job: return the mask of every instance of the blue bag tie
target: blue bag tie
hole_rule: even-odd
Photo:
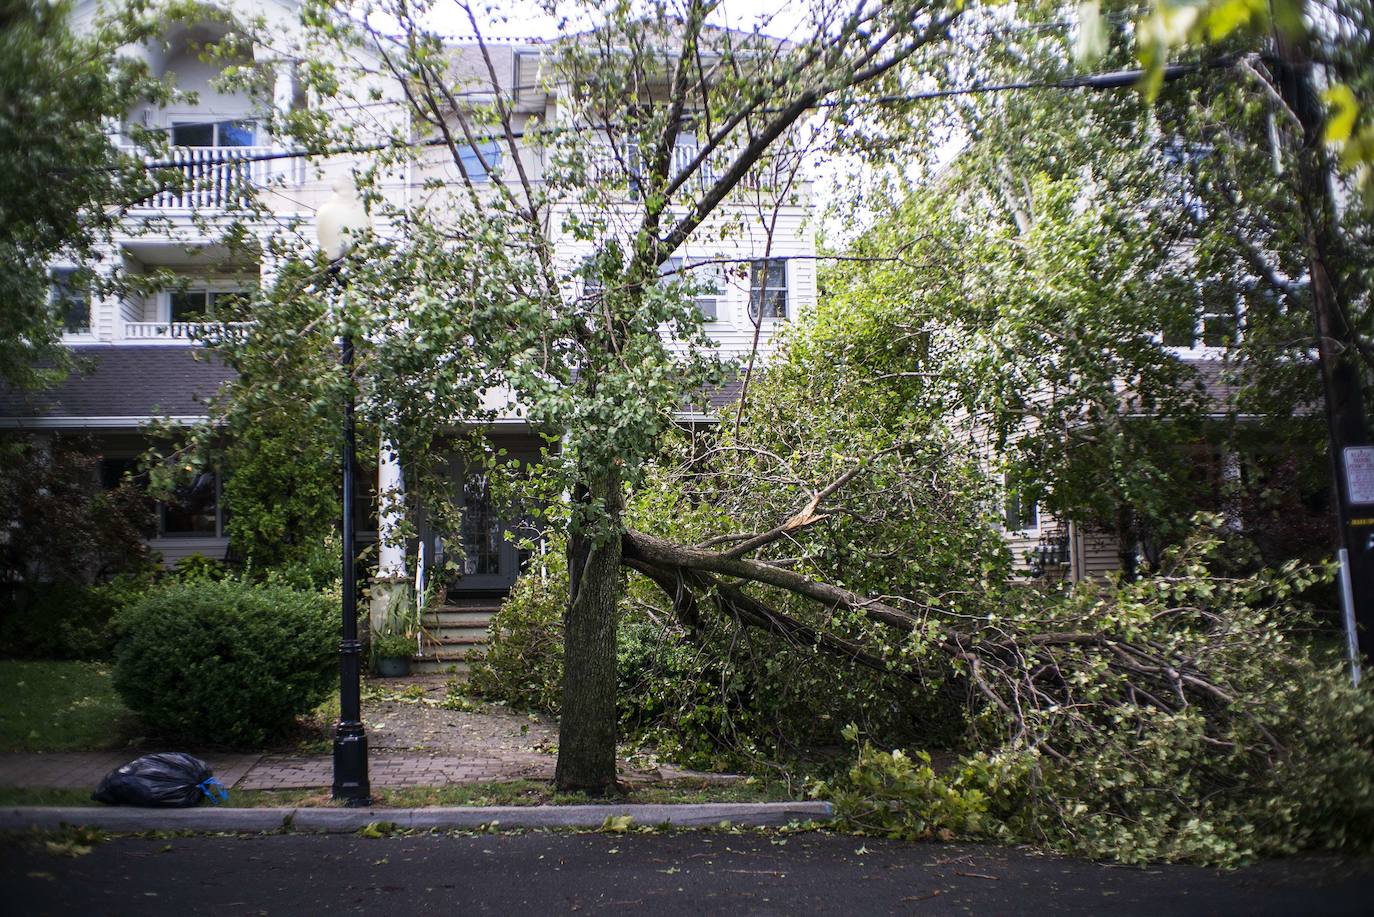
[[[212,776],[201,782],[197,785],[207,798],[211,800],[212,804],[217,805],[228,801],[228,795],[227,788],[216,778]]]

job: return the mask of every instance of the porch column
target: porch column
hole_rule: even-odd
[[[398,596],[403,596],[409,588],[409,577],[406,564],[406,545],[404,499],[404,482],[399,456],[394,446],[383,434],[378,454],[378,565],[373,580],[370,620],[374,630],[383,625],[389,604]]]
[[[282,56],[272,61],[273,73],[273,106],[277,114],[284,117],[293,111],[297,85],[295,62],[288,57]]]

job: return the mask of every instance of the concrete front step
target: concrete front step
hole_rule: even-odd
[[[412,674],[452,674],[458,676],[460,680],[466,679],[471,667],[470,663],[459,660],[437,658],[433,656],[427,655],[422,657],[412,658],[411,667]]]
[[[434,612],[428,612],[422,616],[422,621],[426,627],[469,626],[476,626],[485,627],[489,625],[495,612],[494,610],[441,609]]]
[[[458,644],[427,642],[424,646],[423,651],[413,658],[434,658],[452,660],[468,659],[475,655],[480,655],[485,648],[485,644]]]
[[[426,647],[439,646],[477,646],[484,645],[488,642],[485,632],[456,631],[451,629],[447,629],[436,633],[430,633],[424,643]]]
[[[412,658],[412,671],[419,673],[452,673],[464,678],[470,667],[470,659],[486,646],[489,624],[500,606],[500,601],[488,597],[456,598],[425,614],[422,620],[426,633],[423,653]]]

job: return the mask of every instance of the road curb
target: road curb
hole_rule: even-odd
[[[724,822],[741,827],[774,827],[796,822],[827,822],[833,818],[833,808],[829,802],[781,802],[775,803],[655,804],[596,804],[588,805],[338,809],[319,807],[152,809],[79,807],[8,807],[0,810],[0,831],[60,828],[64,825],[88,827],[114,832],[177,831],[260,833],[284,829],[328,833],[352,833],[372,823],[388,823],[398,829],[551,828],[599,828],[607,818],[629,816],[635,826],[714,827]]]

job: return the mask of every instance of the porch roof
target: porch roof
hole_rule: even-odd
[[[153,346],[97,344],[70,347],[76,366],[72,373],[52,387],[37,391],[17,390],[0,384],[0,424],[7,426],[59,427],[64,426],[136,427],[148,419],[166,417],[189,420],[206,416],[206,404],[235,373],[212,353],[196,346],[157,345]]]

